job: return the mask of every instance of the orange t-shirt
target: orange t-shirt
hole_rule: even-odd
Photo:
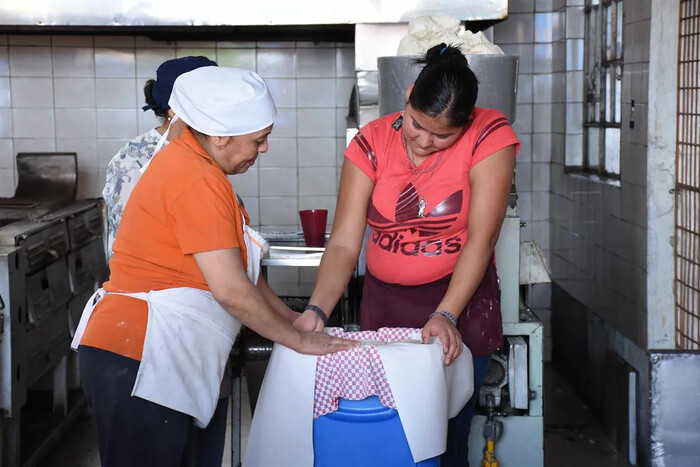
[[[458,141],[441,153],[434,153],[415,170],[409,164],[402,141],[402,130],[392,126],[400,114],[391,114],[380,118],[363,127],[343,153],[375,183],[367,214],[367,221],[372,231],[367,248],[367,267],[375,277],[385,282],[406,285],[416,285],[429,283],[451,274],[467,238],[470,195],[469,172],[474,165],[501,149],[513,145],[518,152],[520,144],[507,118],[497,110],[476,107],[473,111],[468,127]],[[419,217],[419,202],[422,196],[425,201],[424,217]]]
[[[189,130],[185,130],[181,135],[154,157],[133,191],[125,209],[113,247],[114,255],[110,261],[111,279],[103,285],[107,292],[143,292],[179,287],[188,287],[208,290],[208,286],[194,258],[192,253],[233,248],[240,249],[245,268],[247,260],[244,240],[242,211],[237,202],[232,186],[221,168],[204,150]],[[106,350],[137,360],[141,360],[149,310],[145,301],[109,293],[96,307],[80,344]]]

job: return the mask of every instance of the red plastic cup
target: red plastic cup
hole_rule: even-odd
[[[306,245],[309,247],[323,247],[325,243],[325,234],[328,210],[324,209],[313,209],[311,210],[303,210],[299,211],[303,233]]]

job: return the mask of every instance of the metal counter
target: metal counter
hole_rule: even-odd
[[[261,263],[262,267],[275,266],[308,267],[319,267],[325,247],[320,248],[300,246],[271,246],[268,254],[263,259]]]

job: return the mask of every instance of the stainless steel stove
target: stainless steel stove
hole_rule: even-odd
[[[102,200],[76,201],[77,168],[75,153],[24,153],[17,156],[19,181],[14,197],[0,199],[0,383],[0,466],[36,465],[53,437],[52,433],[68,425],[85,404],[82,395],[71,394],[71,374],[69,369],[74,367],[75,354],[69,351],[70,340],[83,307],[90,295],[109,276],[102,239],[104,214]],[[49,427],[34,426],[38,408],[46,405],[41,400],[48,392],[51,401],[48,416],[42,415],[40,419],[56,421]],[[46,435],[37,436],[38,430]]]

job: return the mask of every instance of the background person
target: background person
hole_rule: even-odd
[[[456,47],[441,44],[431,48],[420,62],[426,65],[407,92],[407,103],[404,111],[381,117],[362,128],[346,150],[332,232],[321,263],[310,306],[294,324],[299,329],[323,329],[322,320],[318,314],[331,312],[346,286],[357,263],[367,223],[372,230],[367,247],[366,270],[360,312],[361,330],[375,330],[381,327],[423,327],[423,340],[437,335],[442,341],[447,365],[460,354],[463,341],[474,356],[474,395],[458,416],[449,421],[447,449],[441,459],[441,466],[468,466],[468,434],[480,387],[493,351],[499,348],[503,341],[498,280],[494,260],[494,249],[505,213],[519,142],[506,117],[496,110],[474,107],[478,92],[478,81],[468,65],[466,57]]]
[[[315,332],[299,332],[292,325],[289,310],[258,275],[264,240],[247,226],[247,216],[239,206],[227,175],[246,172],[268,148],[268,140],[277,112],[264,81],[252,71],[206,66],[181,75],[176,81],[169,104],[187,126],[175,140],[154,157],[131,194],[123,213],[110,263],[111,278],[86,306],[72,346],[78,347],[81,382],[96,423],[102,466],[178,466],[183,463],[194,422],[204,427],[214,414],[222,374],[232,345],[242,323],[266,337],[302,353],[319,354],[350,348],[351,342]]]
[[[168,103],[175,80],[179,75],[203,66],[217,66],[215,62],[203,56],[188,56],[165,61],[156,70],[156,79],[149,79],[143,87],[146,105],[142,107],[143,111],[152,110],[161,121],[161,125],[129,141],[109,162],[106,175],[106,183],[102,194],[108,209],[108,260],[113,255],[112,248],[125,206],[133,189],[141,175],[140,170],[154,156],[156,147],[164,134],[168,131],[168,137],[163,142],[163,146],[180,134],[185,125],[181,120],[169,125],[174,114]]]

